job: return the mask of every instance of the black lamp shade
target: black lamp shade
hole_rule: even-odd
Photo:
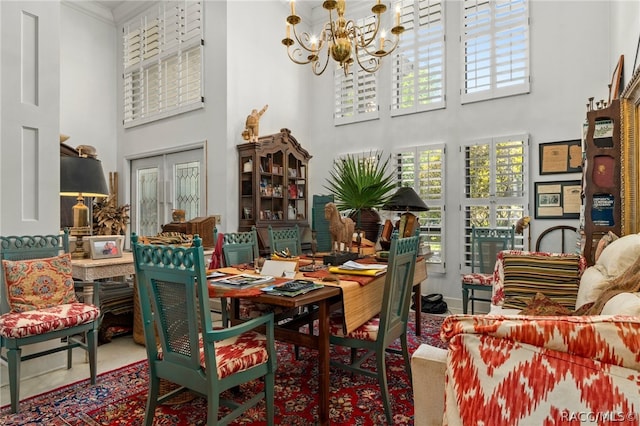
[[[383,210],[398,211],[428,211],[429,209],[425,203],[411,187],[401,187],[396,192],[382,208]]]
[[[62,156],[60,159],[60,196],[76,196],[80,195],[89,197],[106,197],[109,193],[101,163],[98,159],[84,157]]]

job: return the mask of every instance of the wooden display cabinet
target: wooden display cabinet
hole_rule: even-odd
[[[620,109],[620,101],[616,98],[608,107],[587,112],[587,129],[584,148],[585,152],[585,165],[583,174],[584,196],[584,225],[585,239],[583,252],[588,265],[593,265],[596,248],[601,237],[610,231],[621,237],[622,226],[621,160]]]
[[[255,225],[257,230],[262,253],[269,253],[268,228],[269,224],[274,228],[290,228],[299,225],[303,241],[311,240],[308,219],[309,204],[308,191],[308,163],[311,156],[297,141],[291,134],[290,130],[285,128],[278,133],[259,137],[256,143],[243,143],[237,146],[240,172],[239,187],[239,231],[248,231]]]

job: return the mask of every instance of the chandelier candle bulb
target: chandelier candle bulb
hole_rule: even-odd
[[[295,15],[295,2],[296,1],[292,0],[290,1],[290,5],[291,15]]]
[[[286,38],[289,39],[290,37],[290,26],[288,23],[286,26]]]
[[[380,38],[380,42],[379,49],[380,51],[384,51],[385,31],[384,33],[384,30],[381,34]]]
[[[395,25],[396,27],[400,25],[400,7],[396,7],[396,16]]]

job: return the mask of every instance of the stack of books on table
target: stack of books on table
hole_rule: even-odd
[[[339,266],[335,266],[329,267],[329,272],[339,274],[349,274],[356,275],[373,276],[377,276],[385,273],[387,269],[387,264],[368,264],[360,263],[353,261],[349,261]]]
[[[233,288],[245,288],[263,284],[266,284],[275,280],[274,276],[268,276],[249,274],[238,274],[210,280],[211,285]]]

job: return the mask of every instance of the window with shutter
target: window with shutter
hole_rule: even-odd
[[[445,144],[434,144],[399,150],[394,153],[397,167],[397,177],[399,186],[411,186],[430,209],[426,212],[413,212],[419,217],[421,244],[428,244],[433,254],[427,261],[430,265],[429,270],[433,272],[445,272],[445,199],[444,195],[445,163]]]
[[[527,154],[528,140],[527,136],[517,136],[510,138],[504,138],[479,141],[461,148],[464,160],[464,196],[461,208],[464,220],[464,235],[465,261],[463,266],[470,267],[470,236],[472,226],[481,227],[509,227],[515,224],[519,219],[528,214],[528,198],[526,181],[528,181]],[[523,248],[523,235],[516,235],[516,247]]]
[[[203,1],[162,1],[149,9],[142,15],[123,26],[123,63],[124,113],[123,122],[125,127],[130,127],[203,107],[204,103],[202,77],[203,49]]]
[[[440,0],[403,0],[399,3],[401,15],[401,23],[405,29],[396,52],[393,56],[392,83],[391,116],[395,116],[445,107],[445,51],[444,2]]]
[[[461,98],[464,103],[525,93],[530,91],[529,60],[529,17],[528,0],[463,0],[462,29],[461,43],[462,47],[462,65],[463,63]]]
[[[365,65],[371,57],[364,50],[360,49],[350,68],[350,73],[345,76],[344,70],[337,66],[334,72],[335,98],[334,125],[338,125],[369,120],[378,118],[377,83],[376,74],[363,71],[358,64],[358,60]],[[364,35],[365,39],[372,38],[375,19],[373,15],[357,21],[357,25],[368,30]]]

